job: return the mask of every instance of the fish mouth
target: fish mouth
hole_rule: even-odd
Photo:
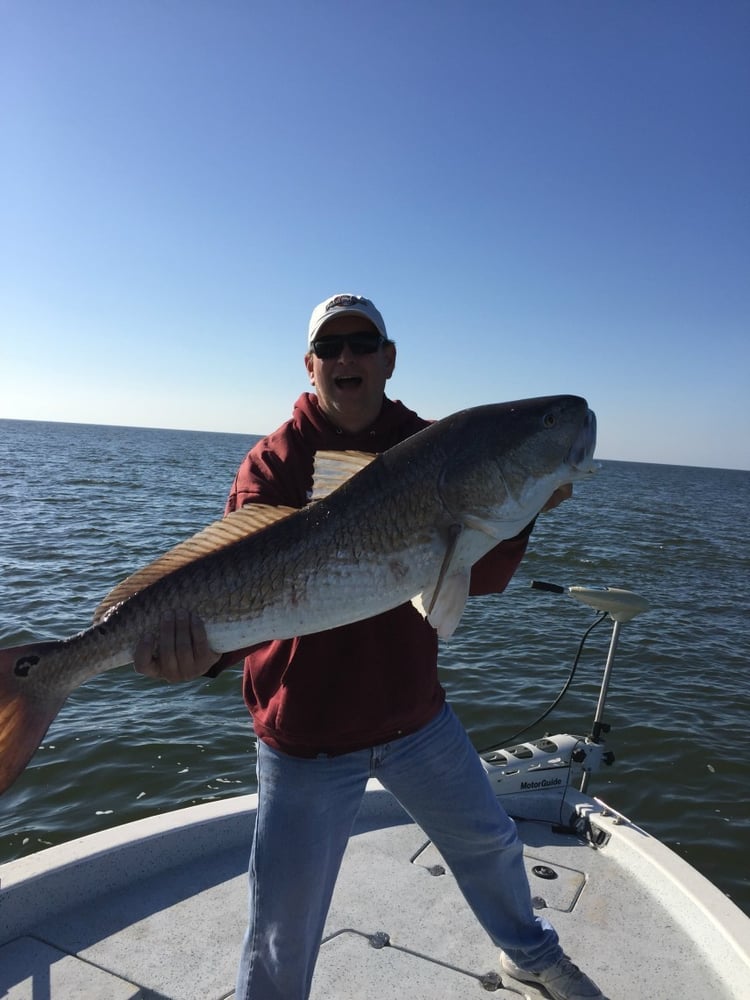
[[[596,434],[597,426],[595,413],[591,409],[587,409],[583,424],[571,447],[567,460],[568,464],[577,471],[586,473],[594,471],[593,456],[596,444]]]

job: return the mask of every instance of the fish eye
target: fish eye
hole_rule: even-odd
[[[556,422],[556,417],[554,413],[549,412],[544,415],[543,419],[543,423],[544,427],[549,428],[555,426]]]

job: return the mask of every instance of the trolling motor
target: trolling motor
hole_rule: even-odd
[[[549,592],[566,594],[608,616],[613,622],[613,629],[590,738],[591,744],[602,745],[601,735],[607,732],[609,727],[602,720],[622,625],[649,608],[648,601],[631,591],[625,589],[605,587],[600,588],[579,586],[564,587],[540,581],[532,581],[532,588]],[[590,776],[595,766],[584,767],[580,791],[586,792]]]
[[[481,754],[484,767],[497,795],[511,814],[519,811],[529,818],[546,818],[564,796],[569,784],[573,765],[579,766],[582,773],[580,792],[586,792],[591,774],[603,764],[611,764],[615,756],[605,749],[602,736],[610,729],[603,719],[604,711],[622,625],[650,607],[645,599],[629,590],[606,587],[565,586],[534,580],[531,588],[552,593],[567,595],[595,609],[601,616],[594,625],[607,616],[614,624],[591,732],[587,737],[559,734],[539,740]]]

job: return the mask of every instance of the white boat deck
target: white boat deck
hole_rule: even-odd
[[[13,1000],[158,1000],[222,1000],[231,996],[246,910],[246,869],[256,797],[247,796],[192,808],[119,827],[0,867],[0,996]],[[716,889],[661,844],[630,824],[607,815],[579,793],[569,792],[569,801],[589,814],[593,830],[603,832],[607,842],[598,848],[545,822],[518,822],[537,907],[558,927],[565,950],[593,976],[611,1000],[747,1000],[750,996],[750,922]],[[544,996],[533,988],[501,981],[497,952],[476,922],[434,848],[377,782],[371,782],[347,853],[330,912],[312,992],[313,1000],[479,1000],[489,992],[499,999]]]

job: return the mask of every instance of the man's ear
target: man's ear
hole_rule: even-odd
[[[388,342],[382,347],[385,354],[386,370],[386,379],[390,379],[394,371],[396,362],[396,344],[392,342]]]
[[[305,353],[304,360],[305,366],[308,373],[308,377],[311,385],[315,385],[314,371],[313,358],[312,352]]]

